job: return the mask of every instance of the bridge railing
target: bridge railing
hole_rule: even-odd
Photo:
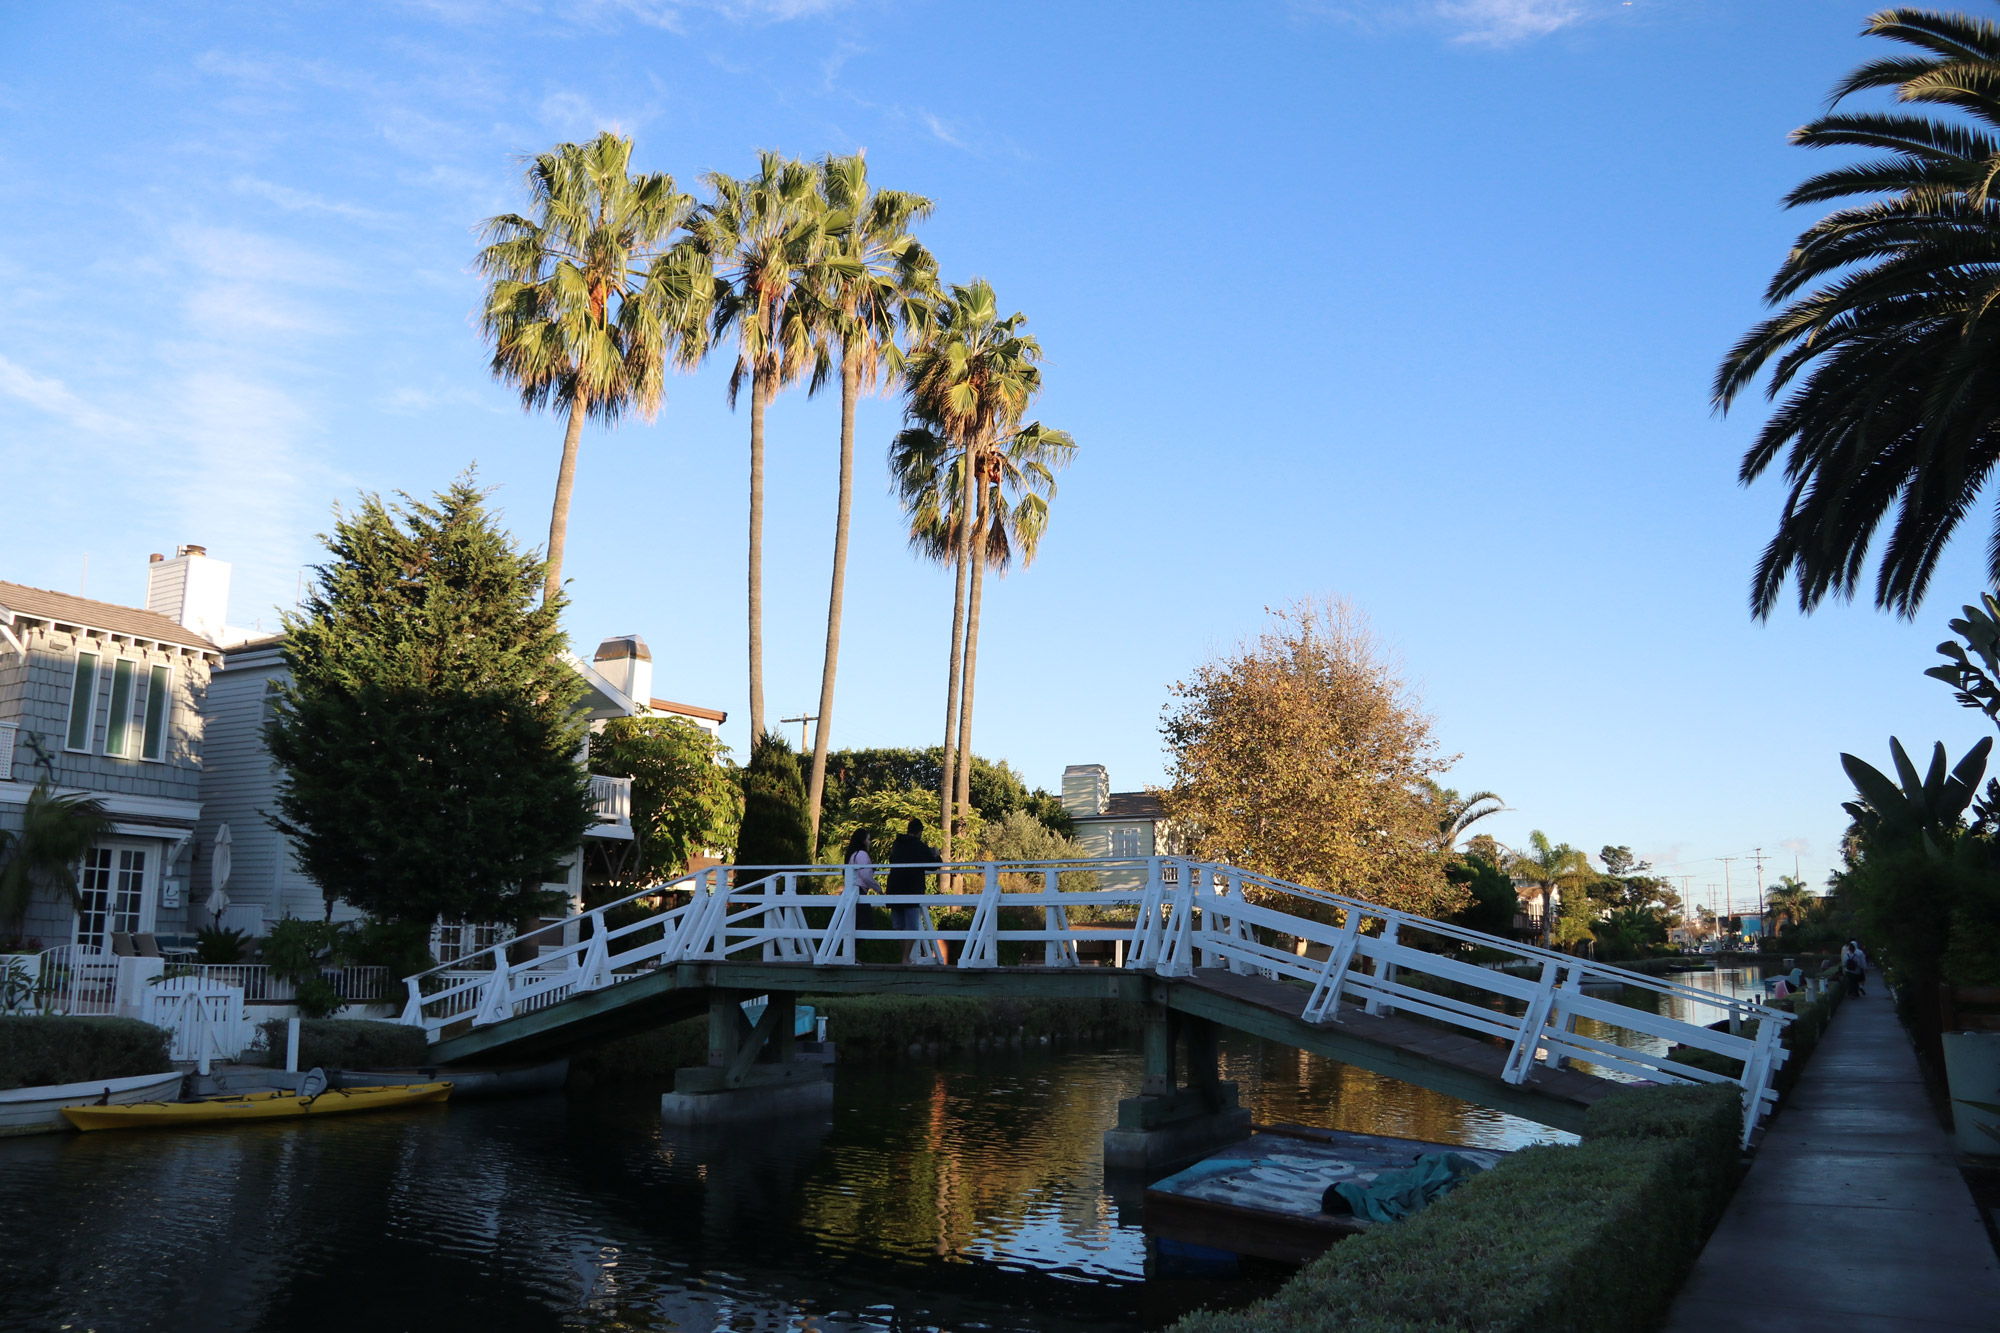
[[[1725,996],[1218,864],[1153,857],[924,866],[956,892],[863,894],[854,866],[714,867],[676,879],[406,979],[405,1021],[437,1034],[462,1024],[481,1028],[682,962],[752,959],[831,966],[855,964],[858,944],[873,940],[907,943],[919,964],[995,969],[1021,945],[1019,966],[1078,966],[1073,912],[1108,918],[1125,945],[1125,967],[1190,977],[1198,965],[1296,982],[1302,1020],[1338,1024],[1350,1013],[1413,1016],[1507,1045],[1502,1078],[1518,1085],[1540,1064],[1584,1062],[1614,1078],[1670,1083],[1735,1083],[1743,1092],[1745,1139],[1775,1099],[1771,1080],[1786,1055],[1778,1035],[1791,1016],[1747,998]],[[1587,992],[1590,985],[1635,988],[1688,1016],[1654,1013]],[[1735,1078],[1670,1057],[1676,1045],[1741,1061]],[[1527,970],[1526,976],[1417,945],[1477,946]],[[913,928],[871,923],[863,908],[918,907]],[[1305,942],[1286,949],[1276,937]]]

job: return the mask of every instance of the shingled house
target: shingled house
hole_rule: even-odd
[[[201,547],[182,547],[171,560],[155,555],[148,568],[148,607],[141,609],[0,581],[0,827],[19,830],[29,795],[40,779],[66,794],[97,798],[111,817],[112,835],[91,849],[80,868],[80,902],[74,907],[51,894],[37,894],[20,923],[0,923],[41,947],[71,944],[108,951],[113,933],[186,933],[192,931],[189,880],[201,807],[203,708],[212,672],[220,662],[229,566],[207,559]]]

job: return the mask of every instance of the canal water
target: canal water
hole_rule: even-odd
[[[1202,1281],[1150,1269],[1136,1188],[1103,1174],[1100,1137],[1141,1077],[1134,1044],[982,1053],[931,1064],[843,1066],[829,1117],[747,1130],[688,1132],[662,1125],[656,1090],[475,1102],[311,1123],[0,1140],[0,1329],[11,1330],[478,1330],[489,1333],[541,1330],[1134,1330],[1160,1326],[1199,1303],[1237,1304],[1276,1288],[1279,1268]],[[1230,1037],[1222,1061],[1256,1118],[1498,1148],[1567,1140],[1558,1132],[1280,1046]],[[1698,984],[1755,986],[1725,973]]]

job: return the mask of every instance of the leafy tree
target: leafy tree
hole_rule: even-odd
[[[664,354],[691,313],[696,295],[686,274],[668,263],[671,238],[693,204],[666,173],[628,174],[632,141],[605,131],[586,144],[565,143],[530,160],[526,175],[532,215],[500,214],[482,224],[490,243],[478,254],[477,267],[490,280],[481,323],[494,348],[491,367],[495,377],[518,388],[525,408],[556,407],[568,416],[551,520],[544,597],[552,602],[560,591],[567,521],[583,422],[592,417],[609,426],[631,411],[651,421],[661,400]]]
[[[708,339],[736,335],[736,362],[729,381],[728,400],[733,408],[744,380],[750,383],[750,468],[748,585],[750,721],[753,739],[767,734],[763,690],[762,549],[766,409],[771,399],[824,357],[821,297],[816,285],[827,233],[817,167],[764,151],[757,175],[739,180],[715,171],[704,178],[713,196],[697,208],[689,220],[680,267],[707,275],[705,298],[711,326],[706,337],[692,329],[682,355],[690,361],[705,352]]]
[[[976,454],[977,493],[955,754],[969,756],[984,569],[1004,574],[1017,555],[1024,567],[1033,561],[1048,520],[1048,503],[1056,494],[1055,471],[1067,465],[1076,450],[1071,436],[1035,421]],[[891,448],[891,471],[910,521],[910,542],[921,554],[943,563],[953,559],[961,546],[963,472],[968,459],[935,422],[924,420],[923,404],[912,403],[912,423],[899,433]],[[970,803],[971,765],[957,763],[955,803],[962,809]]]
[[[743,812],[743,788],[721,761],[728,749],[708,732],[683,718],[611,718],[591,740],[591,771],[632,779],[631,818],[634,837],[629,841],[593,837],[585,845],[594,854],[587,863],[587,897],[592,903],[617,900],[683,873],[693,855],[736,845]]]
[[[914,788],[936,791],[941,781],[942,749],[934,746],[927,749],[887,748],[829,751],[823,828],[846,823],[846,804],[865,794]],[[1074,820],[1061,808],[1060,797],[1039,788],[1030,790],[1019,773],[1004,761],[992,761],[976,754],[971,757],[970,811],[982,822],[997,822],[1016,810],[1025,810],[1062,837],[1074,837]],[[829,836],[821,841],[821,850],[830,853],[844,847],[845,839]]]
[[[1431,736],[1431,725],[1365,620],[1346,602],[1309,599],[1277,612],[1260,638],[1197,668],[1189,680],[1175,684],[1162,724],[1173,785],[1162,795],[1167,814],[1188,829],[1194,855],[1428,916],[1446,916],[1464,905],[1467,894],[1447,880],[1425,782],[1449,765]]]
[[[1656,910],[1677,920],[1683,908],[1681,896],[1666,879],[1645,874],[1651,865],[1636,857],[1629,847],[1607,845],[1600,850],[1599,858],[1607,873],[1587,886],[1587,893],[1608,912],[1627,908]]]
[[[1041,385],[1039,341],[1021,332],[1026,317],[1018,312],[1002,319],[991,284],[977,279],[968,285],[952,285],[944,296],[919,308],[905,375],[912,419],[933,424],[941,436],[975,460],[1016,430]],[[954,598],[940,800],[943,823],[941,851],[952,858],[957,792],[958,721],[962,694],[968,584],[973,563],[975,523],[958,526]],[[960,513],[978,514],[978,467],[961,468]]]
[[[1554,938],[1558,944],[1566,942],[1556,937],[1550,906],[1552,895],[1559,891],[1564,907],[1575,907],[1578,921],[1586,921],[1595,914],[1589,906],[1586,888],[1592,874],[1585,854],[1566,843],[1552,844],[1541,830],[1532,830],[1529,850],[1515,854],[1508,868],[1511,873],[1539,891],[1544,946]],[[1566,941],[1573,944],[1576,938],[1588,938],[1588,925],[1583,925],[1583,935]]]
[[[561,596],[536,598],[545,569],[538,557],[515,550],[467,475],[431,503],[388,506],[370,494],[353,513],[340,513],[302,610],[285,614],[282,656],[290,675],[265,738],[282,769],[274,825],[292,839],[297,864],[326,895],[386,920],[512,922],[547,905],[543,882],[558,879],[594,819],[586,774],[575,760],[585,737],[581,680],[562,658]]]
[[[0,922],[21,922],[37,889],[50,890],[72,906],[78,901],[77,869],[85,854],[98,842],[111,835],[111,823],[101,802],[93,797],[60,795],[44,777],[30,791],[23,812],[20,831],[0,829]]]
[[[893,378],[900,372],[901,356],[895,334],[907,319],[912,298],[935,286],[935,262],[910,233],[910,224],[928,217],[933,206],[927,198],[898,191],[876,191],[869,184],[865,158],[858,153],[844,157],[829,155],[821,165],[818,177],[825,238],[816,283],[825,308],[815,327],[837,364],[841,393],[840,459],[836,524],[826,644],[808,795],[812,836],[817,845],[839,654],[852,489],[855,405],[864,389],[872,389],[885,372]],[[824,383],[827,358],[817,366],[812,389]]]
[[[1612,961],[1643,957],[1667,942],[1668,930],[1666,915],[1658,908],[1626,906],[1613,911],[1606,917],[1590,924],[1590,935],[1596,945],[1600,957]]]
[[[741,823],[734,859],[741,866],[788,866],[808,864],[812,859],[804,788],[797,757],[780,734],[769,731],[753,748],[750,762],[741,775],[743,798]]]
[[[1465,927],[1503,938],[1511,937],[1515,918],[1519,911],[1519,897],[1512,878],[1498,860],[1478,852],[1467,852],[1446,869],[1446,877],[1452,884],[1461,886],[1468,892],[1469,902],[1453,919]]]
[[[1786,395],[1742,460],[1740,479],[1749,484],[1786,452],[1787,502],[1753,579],[1751,605],[1757,617],[1769,615],[1788,575],[1796,576],[1800,607],[1808,612],[1827,595],[1852,596],[1878,526],[1896,510],[1875,582],[1876,606],[1911,617],[1922,600],[1937,559],[2000,459],[2000,304],[2000,197],[1992,189],[2000,156],[2000,28],[1965,16],[1899,8],[1869,18],[1865,32],[1916,49],[1866,62],[1835,86],[1834,104],[1860,91],[1893,88],[1900,103],[1955,109],[1960,116],[1875,112],[1830,112],[1793,133],[1792,141],[1805,147],[1886,150],[1888,155],[1814,175],[1786,196],[1790,207],[1851,200],[1803,232],[1765,291],[1768,304],[1785,304],[1732,347],[1715,378],[1714,399],[1723,410],[1769,366],[1768,396]],[[2000,580],[2000,532],[1988,551],[1992,575]]]
[[[872,858],[878,863],[886,862],[895,837],[903,833],[912,817],[924,823],[926,841],[936,847],[939,836],[939,813],[928,787],[909,786],[871,790],[858,795],[843,805],[836,820],[830,810],[820,859],[834,865],[844,861],[846,844],[856,830],[865,828],[871,835]],[[976,813],[969,816],[969,828],[983,833],[983,825]]]

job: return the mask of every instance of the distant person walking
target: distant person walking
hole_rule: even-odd
[[[891,849],[887,892],[891,895],[920,895],[926,893],[926,866],[941,862],[941,853],[923,840],[923,826],[919,819],[911,818],[905,832],[896,838]],[[893,930],[914,932],[928,929],[928,909],[916,903],[898,903],[891,906],[891,925]],[[904,940],[901,962],[911,964],[916,940]],[[943,942],[938,941],[940,960],[947,962]]]
[[[1848,946],[1854,967],[1854,995],[1865,996],[1865,984],[1868,961],[1867,955],[1857,940],[1851,940]]]
[[[1847,994],[1850,998],[1860,997],[1863,993],[1862,987],[1865,976],[1865,970],[1858,944],[1851,942],[1842,949],[1841,971]]]
[[[846,850],[845,863],[857,867],[853,880],[861,893],[881,893],[882,889],[873,869],[871,850],[871,834],[866,828],[856,829],[851,837]]]

